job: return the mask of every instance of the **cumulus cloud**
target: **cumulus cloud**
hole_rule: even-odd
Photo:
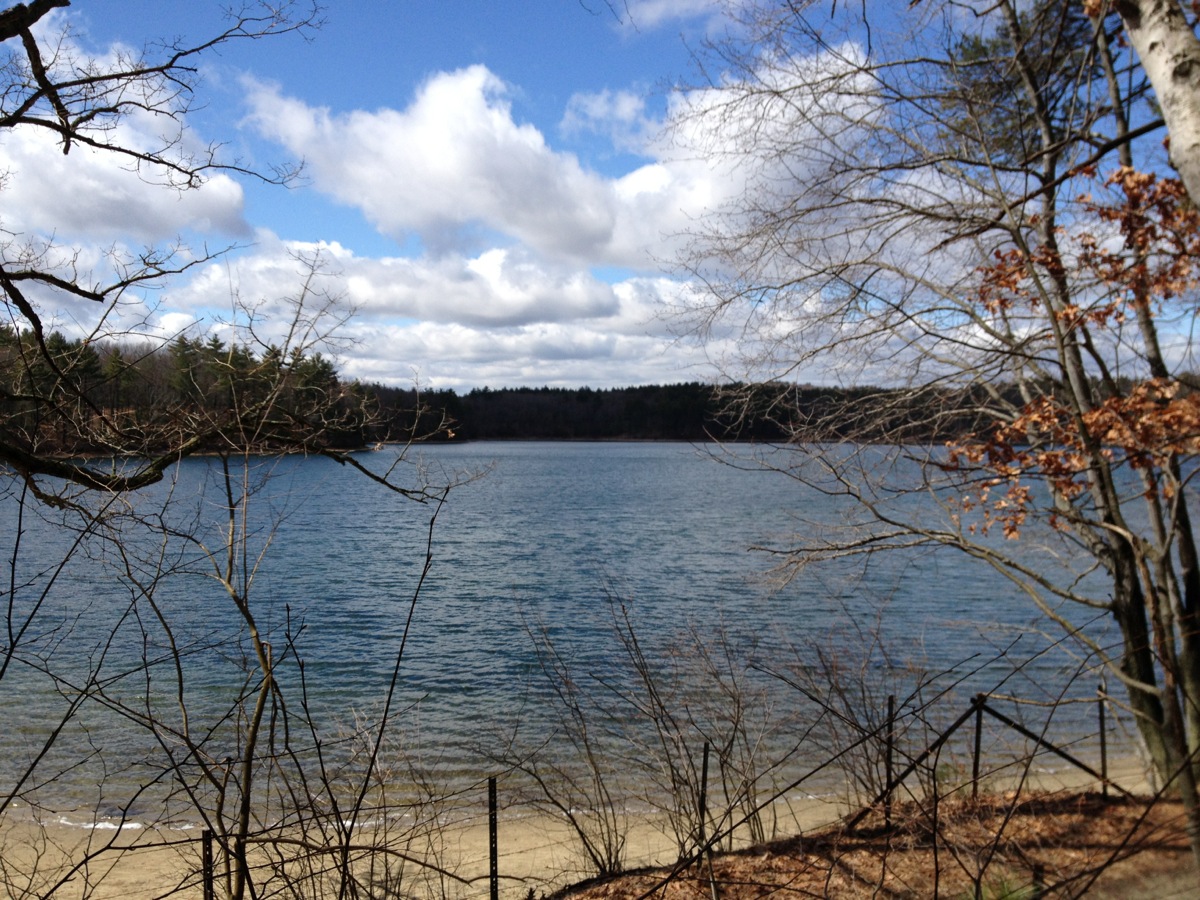
[[[326,293],[336,293],[363,319],[413,319],[478,326],[502,326],[608,318],[618,313],[619,301],[611,286],[580,270],[546,268],[513,249],[493,248],[475,256],[447,255],[434,258],[360,257],[337,242],[306,243],[281,241],[264,234],[257,250],[233,262],[208,265],[184,287],[171,292],[172,306],[194,309],[220,307],[235,289],[244,302],[254,302],[300,285],[305,277],[309,260],[318,260]]]
[[[433,255],[478,252],[480,243],[517,243],[526,257],[539,257],[552,266],[614,265],[649,271],[672,253],[668,242],[723,195],[728,174],[699,159],[675,155],[613,180],[585,169],[573,155],[553,150],[536,128],[514,122],[504,84],[481,65],[430,77],[407,108],[335,113],[283,95],[277,88],[255,83],[249,86],[251,121],[263,135],[304,156],[314,188],[360,210],[379,231],[400,243],[416,233]],[[621,92],[574,97],[563,127],[624,131],[624,139],[653,161],[665,149],[650,138],[658,129],[634,94]]]
[[[441,387],[650,383],[701,377],[687,368],[691,360],[660,317],[680,284],[664,277],[635,277],[611,285],[576,270],[549,271],[509,250],[426,259],[360,257],[338,243],[284,242],[264,233],[254,251],[234,260],[208,265],[187,283],[174,287],[164,298],[172,327],[196,319],[238,319],[231,297],[264,314],[254,327],[258,342],[279,341],[288,319],[282,300],[296,297],[315,259],[319,276],[307,285],[319,304],[337,299],[333,320],[351,316],[339,332],[345,342],[341,365],[348,376],[403,384],[415,379]],[[166,315],[157,322],[159,332],[168,326]]]
[[[268,85],[249,83],[250,122],[263,135],[304,156],[314,188],[360,211],[380,232],[410,247],[413,234],[428,254],[366,259],[333,244],[323,249],[347,303],[357,310],[354,351],[346,366],[350,374],[392,380],[414,371],[451,386],[569,383],[614,383],[699,377],[694,349],[671,334],[664,312],[679,305],[680,282],[649,274],[673,259],[699,219],[722,208],[746,184],[733,155],[701,151],[698,142],[734,140],[734,134],[687,132],[683,144],[667,143],[641,97],[634,91],[611,91],[573,96],[562,122],[563,131],[591,131],[612,137],[648,161],[614,178],[586,170],[573,155],[556,151],[534,127],[514,121],[506,86],[485,67],[477,66],[429,77],[405,109],[339,112],[313,107]],[[279,255],[262,251],[239,271],[241,285],[279,285]],[[598,266],[630,269],[632,274],[612,285],[590,273]],[[712,98],[697,94],[677,101],[676,112],[694,111]],[[711,121],[695,116],[696,129],[711,130]]]
[[[443,250],[460,249],[465,227],[480,225],[521,242],[547,257],[580,260],[594,259],[610,241],[615,218],[612,192],[602,178],[584,169],[573,155],[553,152],[535,127],[514,122],[504,84],[483,66],[432,76],[406,109],[334,113],[282,95],[277,88],[249,83],[250,119],[261,133],[304,157],[316,188],[360,209],[381,232],[401,241],[414,230]]]
[[[610,314],[601,317],[555,321],[535,321],[498,327],[457,322],[419,321],[404,323],[351,323],[350,330],[356,340],[353,359],[347,360],[347,372],[361,378],[396,382],[408,378],[439,388],[469,389],[480,386],[598,386],[664,383],[702,379],[708,374],[698,367],[694,348],[678,342],[660,317],[668,296],[679,287],[668,279],[636,279],[611,286],[617,304]]]
[[[347,267],[348,298],[364,315],[409,317],[438,322],[455,322],[476,325],[514,325],[532,322],[555,322],[604,317],[613,314],[617,304],[610,287],[580,270],[554,272],[521,257],[519,251],[496,248],[472,257],[446,256],[435,259],[409,259],[357,260]]]
[[[254,341],[281,343],[312,259],[321,263],[310,300],[318,307],[332,302],[330,323],[355,310],[343,333],[354,345],[338,345],[345,374],[401,383],[416,375],[444,386],[630,384],[694,379],[694,354],[677,343],[661,316],[680,284],[654,274],[694,217],[721,201],[723,173],[704,162],[664,153],[656,138],[659,126],[638,89],[575,95],[563,113],[562,131],[597,133],[646,162],[629,172],[603,175],[551,144],[537,128],[514,117],[510,87],[483,65],[430,75],[401,109],[324,110],[262,82],[246,81],[249,126],[304,161],[312,189],[353,209],[398,245],[395,255],[363,256],[334,240],[294,243],[248,226],[242,185],[220,172],[196,190],[178,192],[155,183],[154,171],[134,171],[119,158],[77,144],[65,158],[49,133],[19,128],[0,136],[0,227],[44,246],[52,237],[66,254],[58,262],[81,273],[113,271],[142,246],[217,234],[221,244],[254,236],[254,246],[155,285],[128,292],[114,311],[46,296],[45,306],[60,305],[47,321],[81,333],[109,314],[105,329],[161,339],[209,330],[244,341],[253,314]],[[193,135],[160,133],[173,125],[134,115],[121,122],[112,137],[125,146],[146,151],[176,143],[186,153]],[[685,14],[692,5],[659,1],[629,4],[646,24]]]
[[[149,244],[170,240],[184,232],[243,236],[251,232],[243,215],[242,186],[225,174],[217,174],[196,190],[176,191],[153,182],[156,174],[151,167],[137,172],[126,157],[77,144],[65,156],[53,134],[44,129],[5,129],[0,138],[0,172],[4,172],[4,204],[0,219],[7,230],[24,234],[54,235],[65,238],[100,241],[131,239]],[[126,120],[109,139],[131,149],[146,150],[161,145],[161,137],[145,130],[134,120]]]
[[[663,124],[647,111],[645,92],[607,89],[599,92],[577,93],[570,98],[559,129],[565,134],[594,133],[606,137],[619,149],[637,153],[644,152]]]
[[[566,324],[533,325],[506,329],[475,329],[463,326],[416,323],[367,329],[351,328],[358,340],[345,370],[363,379],[403,382],[406,378],[432,387],[462,390],[480,386],[608,386],[675,382],[705,378],[705,373],[696,368],[695,353],[651,335],[623,335]]]

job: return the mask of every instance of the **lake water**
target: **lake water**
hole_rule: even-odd
[[[1040,699],[1054,698],[1077,670],[1066,653],[1038,657],[1012,678],[1013,662],[1033,658],[1046,644],[1043,619],[997,573],[944,551],[917,550],[813,569],[783,586],[764,577],[773,558],[750,547],[785,547],[790,534],[839,519],[845,511],[828,498],[776,474],[718,464],[701,447],[653,443],[474,443],[426,446],[413,452],[434,482],[477,472],[482,476],[452,490],[429,530],[436,504],[417,504],[379,489],[352,471],[320,459],[262,460],[251,474],[258,486],[244,523],[251,562],[261,550],[249,596],[257,621],[278,651],[290,636],[303,660],[308,702],[324,722],[378,711],[408,627],[397,690],[398,740],[448,780],[484,777],[507,747],[552,742],[558,720],[536,648],[549,641],[575,678],[611,713],[630,686],[629,648],[616,626],[627,621],[650,660],[696,659],[698,645],[728,649],[748,681],[782,715],[795,713],[796,692],[768,673],[814,671],[817,647],[849,667],[862,658],[882,676],[911,661],[925,671],[953,670],[939,685],[962,680],[960,696],[1007,681],[1003,691]],[[89,682],[132,704],[148,690],[171,717],[175,666],[163,665],[166,621],[183,655],[193,722],[218,712],[239,676],[242,622],[195,543],[168,541],[152,566],[153,542],[140,530],[125,536],[143,560],[122,562],[101,539],[86,540],[61,572],[54,567],[70,548],[71,534],[27,511],[11,595],[18,611],[39,608],[0,687],[4,710],[20,727],[0,729],[0,788],[8,790],[70,699]],[[37,792],[46,806],[122,806],[124,789],[153,769],[157,746],[139,726],[89,702],[71,722],[43,769],[90,755],[91,761]],[[172,523],[218,547],[224,526],[212,459],[182,462],[173,486]],[[112,785],[98,801],[94,762],[104,759]],[[289,659],[279,669],[299,705],[298,671]],[[1096,691],[1091,674],[1069,690],[1082,698]],[[169,488],[162,486],[137,503],[156,509]],[[413,607],[428,542],[433,562]],[[16,524],[15,498],[7,497],[0,515]],[[156,566],[175,566],[177,575],[156,581]],[[363,456],[376,465],[394,450]],[[38,667],[57,671],[63,679],[53,683]],[[994,658],[1015,639],[1007,659]]]

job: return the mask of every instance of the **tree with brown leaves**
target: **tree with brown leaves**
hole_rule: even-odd
[[[857,408],[863,437],[892,412],[899,385],[930,411],[930,423],[978,421],[975,438],[941,446],[915,445],[903,424],[891,433],[892,449],[858,443],[826,417],[777,415],[793,424],[786,473],[850,504],[844,532],[823,522],[780,553],[782,571],[792,575],[822,559],[870,556],[885,549],[948,548],[1000,572],[1119,678],[1159,778],[1177,783],[1193,818],[1196,856],[1200,862],[1200,578],[1191,486],[1200,429],[1191,328],[1199,278],[1200,220],[1161,149],[1164,104],[1155,75],[1121,42],[1131,27],[1112,10],[1056,0],[1028,4],[1004,1],[984,6],[924,3],[876,14],[870,5],[841,5],[751,3],[729,38],[708,48],[711,78],[677,103],[676,139],[742,178],[744,193],[697,225],[686,266],[707,285],[689,314],[696,332],[710,341],[736,341],[730,379],[878,384],[890,388]],[[1114,642],[1080,625],[1094,615],[1116,623]],[[1171,162],[1182,158],[1173,133]]]

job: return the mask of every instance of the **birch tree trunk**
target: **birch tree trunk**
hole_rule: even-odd
[[[1194,202],[1200,202],[1200,43],[1178,0],[1119,0],[1113,6],[1121,17],[1130,43],[1136,51],[1144,71],[1152,84],[1169,132],[1171,159]]]

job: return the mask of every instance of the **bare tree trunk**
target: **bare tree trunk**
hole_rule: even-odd
[[[1127,34],[1153,87],[1169,131],[1171,158],[1194,202],[1200,197],[1200,43],[1178,0],[1119,0],[1113,6],[1121,16]]]
[[[1200,562],[1197,558],[1196,544],[1187,506],[1180,498],[1174,501],[1174,541],[1178,551],[1180,578],[1182,582],[1182,592],[1176,612],[1180,634],[1180,649],[1179,678],[1183,692],[1185,720],[1188,726],[1188,749],[1193,755],[1193,769],[1200,780]],[[1172,460],[1172,472],[1178,483],[1182,483],[1178,460]]]
[[[1164,719],[1161,731],[1172,752],[1174,766],[1166,777],[1175,779],[1186,817],[1186,829],[1198,876],[1200,876],[1200,800],[1197,796],[1197,786],[1190,757],[1177,675],[1179,668],[1174,632],[1171,623],[1171,613],[1164,596],[1156,594],[1150,585],[1151,577],[1142,560],[1142,574],[1150,590],[1151,616],[1155,641],[1155,649],[1163,671],[1162,703]]]
[[[1169,777],[1178,760],[1164,734],[1164,711],[1158,691],[1151,636],[1147,627],[1145,597],[1130,559],[1116,564],[1120,571],[1114,574],[1114,585],[1117,596],[1114,601],[1113,614],[1121,631],[1123,642],[1120,670],[1126,680],[1128,696],[1138,729],[1144,740],[1154,768],[1164,779]]]

